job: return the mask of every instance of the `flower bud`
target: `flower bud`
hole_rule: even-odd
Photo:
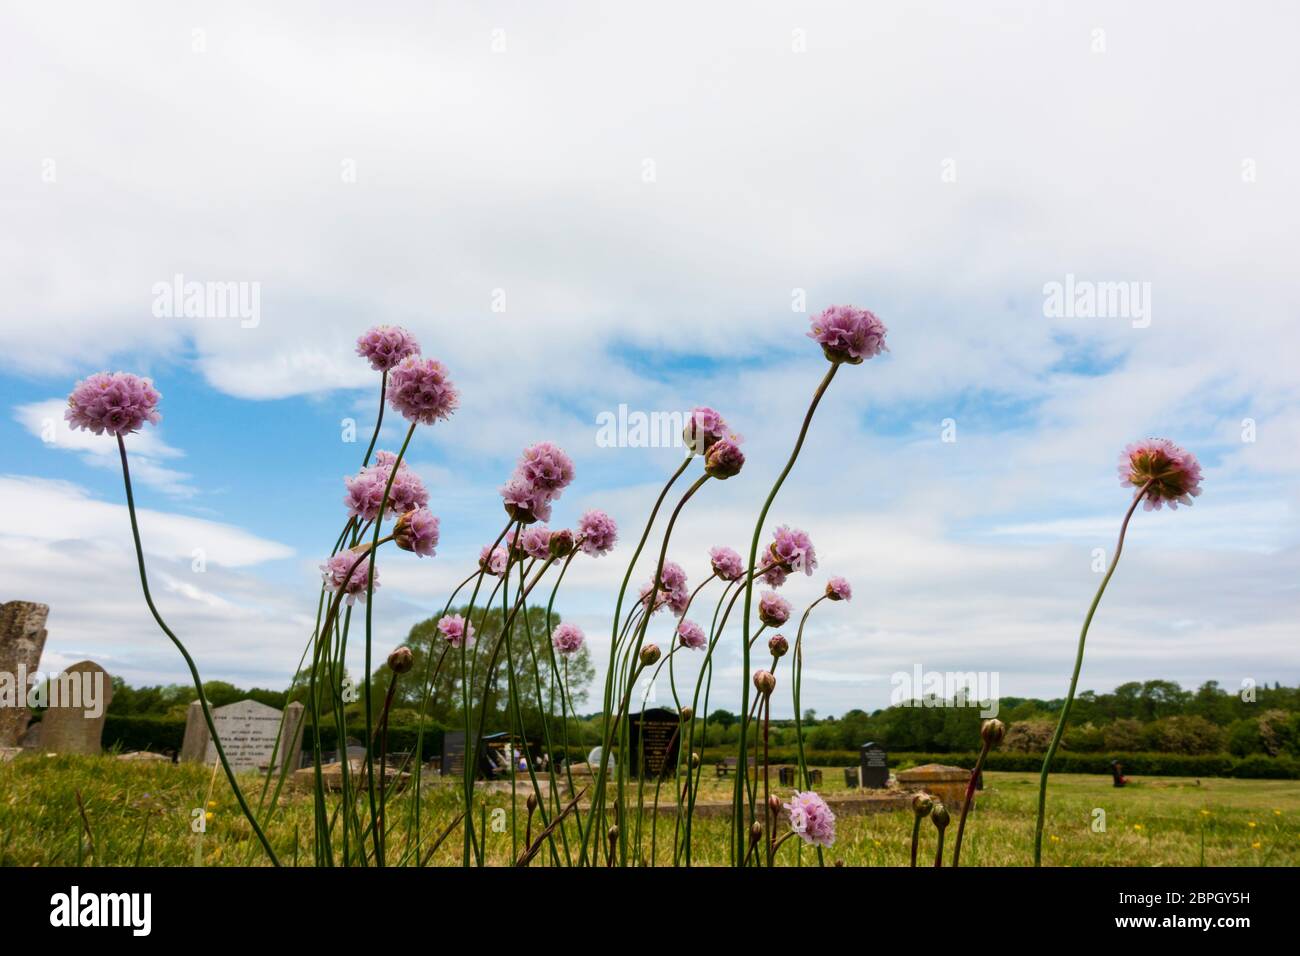
[[[550,554],[557,558],[564,558],[573,552],[575,543],[573,532],[567,528],[552,532],[548,545]]]
[[[788,652],[789,646],[787,639],[780,634],[776,634],[769,640],[768,644],[769,650],[775,659],[783,656]]]
[[[526,804],[527,809],[530,815],[537,810],[538,803],[536,792],[530,792],[527,797]]]
[[[700,755],[696,752],[692,752],[690,762],[692,769],[698,768],[700,764]]]
[[[986,746],[990,749],[995,748],[1001,744],[1006,735],[1006,725],[998,719],[991,719],[983,722],[981,726],[981,737]]]
[[[923,818],[930,815],[934,805],[933,799],[927,793],[919,793],[914,796],[912,803],[912,807],[916,816]]]
[[[387,659],[387,665],[394,674],[403,674],[409,672],[412,668],[414,663],[412,650],[406,646],[400,646],[390,653]]]
[[[940,831],[944,830],[950,821],[950,817],[949,812],[942,802],[935,802],[931,814],[931,818],[935,825]]]
[[[751,844],[756,844],[762,838],[763,828],[761,823],[757,820],[751,825],[750,832],[750,840]]]
[[[705,472],[713,478],[724,479],[731,477],[739,473],[744,465],[745,457],[738,444],[730,438],[717,441],[709,449],[705,457]]]
[[[689,706],[681,708],[680,715],[682,722],[690,722],[693,718],[693,709]]]
[[[642,667],[648,667],[656,663],[659,659],[661,655],[660,649],[654,644],[647,644],[641,649],[639,657]]]
[[[774,816],[779,816],[783,808],[783,805],[780,797],[775,794],[773,794],[768,797],[768,807]]]
[[[754,685],[759,692],[765,696],[770,696],[774,691],[776,687],[776,679],[770,671],[764,670],[757,670],[753,676],[753,681]]]

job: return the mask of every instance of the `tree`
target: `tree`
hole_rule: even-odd
[[[500,644],[504,616],[500,607],[487,610],[465,606],[450,611],[473,622],[475,641],[466,654],[471,678],[473,716],[476,720],[487,682],[487,663],[500,643],[491,682],[487,733],[513,722],[506,675],[511,663],[525,734],[541,733],[543,712],[550,721],[559,719],[561,712],[560,685],[567,679],[567,697],[563,706],[574,719],[574,708],[587,699],[587,688],[595,674],[587,647],[567,658],[554,654],[549,635],[562,619],[553,611],[548,631],[545,608],[532,606],[515,618],[509,645]],[[451,647],[437,627],[438,616],[414,624],[405,643],[413,652],[414,667],[399,680],[394,696],[393,710],[405,710],[416,718],[424,702],[424,717],[444,726],[455,727],[463,725],[461,651]],[[376,715],[382,707],[392,675],[385,664],[372,673],[371,706]],[[430,676],[427,702],[424,693],[426,672]]]

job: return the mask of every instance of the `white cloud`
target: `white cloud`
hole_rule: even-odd
[[[0,476],[0,524],[7,535],[53,544],[96,542],[127,552],[132,548],[129,518],[126,505],[95,500],[85,490],[67,482],[12,475]],[[294,551],[285,545],[259,537],[235,527],[210,520],[147,509],[136,508],[145,553],[188,564],[200,556],[207,564],[230,568],[242,568],[292,556]]]
[[[89,431],[72,429],[64,417],[67,402],[57,399],[15,406],[14,418],[34,436],[40,439],[46,448],[74,452],[87,464],[120,472],[121,466],[118,442],[111,436],[94,434]],[[162,465],[160,460],[182,457],[184,453],[166,444],[156,429],[149,427],[126,437],[132,478],[174,497],[190,497],[198,492],[189,482],[191,476]]]
[[[544,436],[570,448],[581,478],[557,509],[557,525],[596,505],[620,519],[623,544],[615,557],[574,563],[561,604],[601,647],[624,561],[674,452],[595,448],[595,414],[624,402],[647,411],[714,403],[746,437],[747,471],[693,503],[671,552],[697,580],[710,544],[742,545],[824,366],[790,307],[792,289],[806,289],[810,309],[842,300],[874,307],[890,326],[891,355],[839,374],[773,516],[812,531],[827,571],[849,575],[859,597],[815,614],[808,671],[821,712],[884,703],[889,673],[912,666],[1004,669],[1003,693],[1059,693],[1079,618],[1095,584],[1090,549],[1111,547],[1124,500],[1111,466],[1119,447],[1147,433],[1168,434],[1206,457],[1206,493],[1191,511],[1142,517],[1095,629],[1084,682],[1103,688],[1134,676],[1300,678],[1294,648],[1300,385],[1286,357],[1299,346],[1290,219],[1300,188],[1288,171],[1300,140],[1292,115],[1300,68],[1290,48],[1300,17],[1285,7],[1227,21],[1207,2],[1177,8],[1106,3],[1082,11],[1023,3],[972,4],[932,5],[661,4],[653,18],[630,6],[371,11],[342,30],[330,13],[235,3],[206,13],[204,53],[193,52],[192,18],[166,5],[7,10],[0,81],[25,94],[9,103],[1,280],[0,366],[17,374],[73,377],[123,356],[138,368],[179,358],[221,392],[259,400],[314,392],[349,416],[372,400],[376,379],[351,352],[358,331],[375,321],[401,321],[450,366],[464,401],[454,420],[418,434],[410,453],[436,490],[445,543],[432,563],[398,555],[382,565],[385,643],[443,602],[502,520],[494,492],[519,447]],[[226,525],[146,512],[146,547],[169,568],[166,596],[217,623],[256,599],[272,646],[304,609],[251,576],[289,550]],[[10,477],[6,526],[55,573],[81,580],[68,549],[121,554],[125,514],[69,485]],[[262,282],[262,321],[156,319],[149,290],[178,272],[190,279]],[[1044,318],[1042,286],[1065,276],[1152,283],[1152,321]],[[156,429],[131,438],[138,477],[178,496],[192,488]],[[279,673],[241,626],[224,659],[233,667]],[[238,576],[190,582],[189,553],[204,541]],[[59,433],[58,447],[115,468],[113,443]],[[87,628],[125,644],[137,608]],[[17,409],[28,431],[62,410],[52,400]],[[294,567],[309,596],[316,565],[305,558]],[[98,593],[89,585],[76,606],[89,623]],[[944,417],[957,419],[957,443],[937,440]],[[800,601],[813,596],[821,578],[789,585]],[[15,560],[15,579],[54,589]],[[506,30],[508,53],[491,52],[494,28]],[[1241,441],[1242,419],[1257,421],[1256,442]],[[807,53],[791,50],[793,29],[806,31]],[[1096,26],[1106,29],[1106,52],[1091,50]]]

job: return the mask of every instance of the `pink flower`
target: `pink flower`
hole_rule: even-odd
[[[783,804],[783,808],[789,812],[791,830],[807,843],[828,848],[833,845],[835,838],[835,816],[827,804],[819,795],[812,791],[802,792],[795,791],[790,803]]]
[[[791,607],[788,602],[773,591],[766,591],[761,596],[759,606],[759,616],[761,621],[768,626],[777,627],[784,625],[790,617]]]
[[[552,644],[557,652],[565,656],[570,656],[576,653],[582,648],[585,638],[581,629],[576,625],[569,623],[560,623],[554,630],[552,636]]]
[[[739,579],[744,572],[742,556],[730,547],[718,546],[710,549],[710,556],[712,568],[719,578],[725,581],[734,581]]]
[[[714,409],[707,407],[698,407],[691,410],[683,435],[684,441],[693,454],[704,454],[716,442],[727,436],[727,426],[721,415]]]
[[[162,419],[156,408],[161,396],[154,388],[150,379],[123,372],[100,372],[77,382],[69,397],[65,418],[73,429],[86,429],[98,435],[106,432],[115,436],[124,436],[138,430],[145,422],[156,424]]]
[[[534,559],[545,560],[550,556],[550,546],[551,532],[545,525],[534,525],[525,529],[520,536],[520,545],[526,554]]]
[[[452,647],[458,648],[472,645],[474,638],[474,630],[471,624],[460,614],[444,616],[438,620],[437,627],[443,636]]]
[[[509,559],[508,550],[504,547],[498,546],[494,549],[489,546],[484,546],[480,552],[479,563],[481,570],[493,575],[499,576],[503,574],[508,566]]]
[[[770,555],[785,568],[791,571],[803,571],[810,576],[817,565],[815,552],[810,539],[805,531],[782,526],[775,529],[773,542],[770,548]]]
[[[825,356],[832,362],[844,362],[850,364],[858,364],[887,350],[885,343],[886,329],[883,323],[870,311],[849,306],[831,306],[819,315],[813,318],[808,336],[821,343]]]
[[[772,588],[779,588],[788,580],[788,572],[785,566],[771,556],[770,552],[766,552],[759,555],[763,565],[760,575],[765,582]]]
[[[389,325],[378,325],[368,330],[357,339],[356,353],[367,359],[375,371],[387,372],[405,358],[418,355],[419,347],[413,336],[403,327]]]
[[[1158,510],[1167,502],[1171,510],[1176,510],[1178,504],[1192,506],[1194,497],[1201,495],[1201,466],[1194,455],[1167,439],[1151,438],[1128,445],[1120,456],[1119,475],[1122,485],[1140,488],[1150,482],[1145,495],[1144,510]]]
[[[662,586],[669,590],[685,588],[687,579],[686,574],[680,565],[672,561],[665,561],[661,570],[660,579]]]
[[[389,404],[409,421],[428,425],[449,418],[458,406],[458,392],[450,381],[446,367],[437,360],[408,356],[400,361],[389,373],[387,392]]]
[[[850,600],[852,596],[852,590],[850,584],[845,578],[839,576],[830,578],[827,584],[826,594],[831,601]]]
[[[419,556],[434,556],[436,547],[439,541],[439,519],[426,508],[422,507],[404,513],[398,520],[393,531],[394,543],[401,549],[415,553]]]
[[[699,649],[704,647],[707,642],[707,638],[701,626],[684,618],[679,624],[677,629],[678,639],[681,646],[691,649]]]
[[[376,454],[374,463],[362,469],[356,476],[344,479],[347,490],[344,500],[350,514],[371,522],[376,519],[396,457],[392,452],[381,451]],[[398,467],[392,486],[388,491],[388,503],[384,515],[401,514],[426,506],[430,497],[421,480],[403,461]]]
[[[506,512],[515,520],[528,524],[535,521],[548,521],[551,515],[550,494],[538,488],[517,473],[500,490]]]
[[[716,479],[724,480],[739,473],[744,465],[745,457],[736,440],[728,437],[715,442],[710,448],[705,458],[705,470],[707,474]]]
[[[550,442],[540,442],[525,449],[517,465],[515,474],[528,482],[534,487],[547,493],[551,499],[558,498],[560,494],[573,480],[575,471],[572,461],[562,449]]]
[[[617,526],[613,519],[604,512],[597,510],[590,510],[583,515],[578,526],[579,538],[583,552],[594,557],[598,557],[611,551],[617,539]]]
[[[331,557],[321,567],[324,583],[336,592],[340,590],[347,595],[346,604],[353,605],[358,598],[363,602],[366,598],[367,584],[371,562],[358,553],[350,551],[343,551]],[[378,571],[376,567],[374,574],[374,587],[379,588]]]

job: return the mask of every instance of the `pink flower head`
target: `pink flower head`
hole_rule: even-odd
[[[395,544],[401,549],[415,553],[419,556],[434,556],[436,547],[439,541],[439,519],[423,506],[403,513],[396,523],[393,534]]]
[[[613,519],[601,510],[590,510],[584,514],[579,522],[578,531],[583,552],[596,558],[607,553],[612,549],[617,539],[617,526]]]
[[[736,581],[742,576],[744,570],[742,557],[737,551],[725,546],[718,546],[710,549],[710,556],[712,568],[719,578],[725,581]]]
[[[583,632],[577,625],[570,623],[560,623],[554,630],[552,636],[552,644],[556,651],[564,656],[570,656],[576,653],[582,648],[585,638]]]
[[[537,489],[547,493],[551,499],[558,498],[561,492],[573,481],[575,470],[571,459],[562,449],[550,442],[540,442],[525,449],[516,467],[515,474],[524,479]]]
[[[808,337],[818,341],[829,361],[839,363],[858,364],[887,350],[885,343],[886,329],[883,323],[870,311],[849,306],[831,306],[813,319]]]
[[[817,566],[816,554],[809,537],[805,531],[782,526],[775,529],[773,542],[770,548],[771,556],[785,568],[793,572],[802,570],[809,576]]]
[[[396,457],[392,452],[381,451],[376,453],[374,462],[360,471],[356,476],[344,479],[347,490],[344,500],[350,514],[372,522],[377,516]],[[398,465],[396,474],[388,491],[388,502],[384,515],[401,514],[427,506],[429,498],[428,493],[418,475],[409,469],[404,461]]]
[[[419,347],[415,339],[406,329],[399,326],[379,325],[368,330],[358,338],[356,348],[357,354],[367,359],[374,370],[382,372],[389,371],[405,358],[418,355]]]
[[[690,413],[684,431],[683,438],[689,450],[694,454],[705,454],[713,444],[727,436],[727,425],[721,415],[714,409],[707,407],[695,407]]]
[[[828,848],[833,845],[835,838],[835,816],[827,804],[819,795],[812,791],[804,792],[795,791],[790,802],[782,805],[789,813],[791,830],[807,843]]]
[[[136,431],[146,422],[156,425],[162,418],[156,408],[161,396],[154,388],[150,379],[123,372],[100,372],[77,382],[69,397],[65,418],[73,429],[86,429],[98,435],[105,432],[120,437]]]
[[[545,560],[550,556],[550,546],[551,532],[545,525],[532,525],[524,530],[520,537],[520,545],[526,554],[534,559]]]
[[[766,591],[761,596],[759,606],[759,616],[761,621],[768,626],[779,627],[783,625],[788,621],[791,611],[791,605],[774,591]]]
[[[1194,497],[1201,495],[1201,467],[1195,455],[1166,439],[1151,438],[1128,445],[1121,454],[1118,471],[1122,485],[1141,488],[1151,482],[1145,494],[1144,510],[1159,510],[1166,502],[1173,511],[1179,503],[1191,507]]]
[[[738,442],[733,438],[724,438],[714,443],[710,448],[705,459],[705,470],[707,474],[716,479],[724,480],[739,473],[744,465],[745,457],[739,446]]]
[[[505,509],[512,519],[528,524],[537,521],[548,521],[551,514],[551,494],[535,486],[522,476],[516,474],[500,489]]]
[[[499,576],[504,573],[508,565],[509,557],[507,549],[501,546],[494,548],[485,545],[480,552],[479,563],[480,569],[490,574]]]
[[[675,562],[665,560],[660,575],[661,584],[667,591],[686,587],[687,576],[681,566]]]
[[[780,588],[788,580],[788,571],[783,564],[771,556],[770,551],[760,554],[762,564],[761,577],[771,588]]]
[[[831,601],[850,600],[852,596],[852,590],[849,582],[843,577],[836,576],[829,579],[826,590],[826,595]]]
[[[704,647],[707,642],[707,638],[701,626],[691,621],[684,619],[678,625],[677,632],[680,645],[689,649],[699,649]]]
[[[458,406],[458,394],[448,375],[446,367],[440,361],[408,355],[390,370],[387,390],[388,400],[391,406],[411,422],[432,425],[437,421],[448,419]]]
[[[443,636],[452,647],[458,648],[472,645],[474,638],[474,630],[472,626],[463,616],[457,614],[445,616],[439,619],[437,627]]]
[[[346,604],[353,605],[358,598],[363,602],[366,598],[367,584],[371,561],[354,551],[343,551],[331,557],[321,567],[324,583],[334,591],[342,590],[347,597]],[[376,567],[374,574],[374,588],[379,586],[378,571]]]

